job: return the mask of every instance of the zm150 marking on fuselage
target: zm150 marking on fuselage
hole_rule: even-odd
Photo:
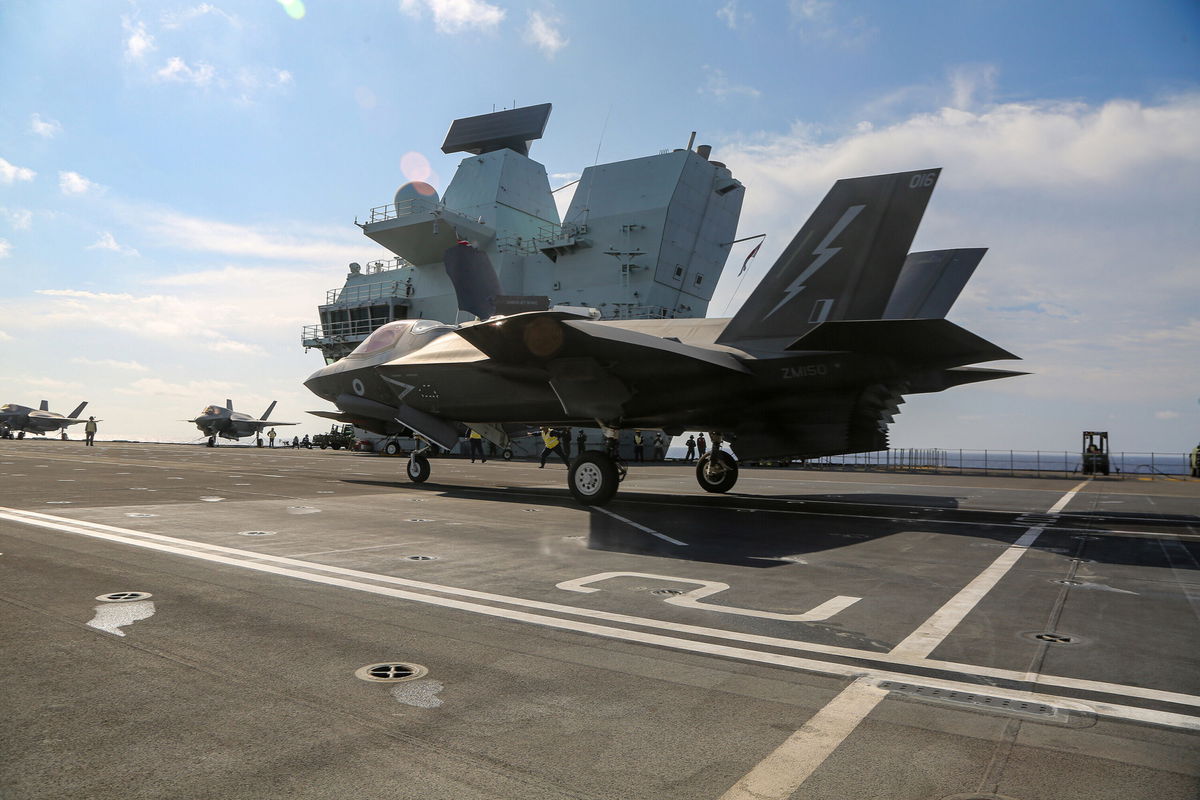
[[[781,368],[781,379],[786,380],[801,378],[827,376],[829,371],[827,366],[822,364],[812,364],[808,365],[786,366]]]

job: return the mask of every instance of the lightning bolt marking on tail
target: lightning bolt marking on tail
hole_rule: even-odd
[[[812,253],[816,258],[785,290],[785,295],[777,305],[768,312],[765,316],[769,317],[790,301],[804,289],[806,282],[834,256],[843,248],[829,246],[857,216],[865,207],[865,205],[856,205],[848,208],[822,241]]]

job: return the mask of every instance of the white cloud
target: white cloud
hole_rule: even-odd
[[[180,57],[174,56],[168,59],[165,65],[154,73],[155,77],[163,81],[186,83],[199,87],[204,87],[212,84],[217,70],[211,65],[200,61],[195,68],[189,65]]]
[[[157,49],[152,35],[147,31],[144,23],[140,21],[134,22],[126,17],[122,19],[123,27],[127,34],[124,53],[127,60],[140,61],[144,59],[146,55]]]
[[[297,232],[260,225],[241,225],[188,216],[170,211],[140,209],[129,213],[130,224],[142,224],[146,230],[165,243],[192,251],[277,260],[299,261],[327,267],[331,264],[386,258],[391,256],[376,245],[364,243],[352,244],[358,239],[339,231],[331,237],[324,236],[310,226],[296,225]]]
[[[173,30],[181,28],[193,21],[202,17],[212,17],[221,19],[234,28],[242,28],[242,23],[240,18],[209,3],[201,3],[198,5],[181,11],[169,12],[162,12],[161,21],[163,29]]]
[[[98,241],[93,244],[86,247],[87,250],[99,249],[112,251],[123,255],[132,256],[136,256],[140,255],[136,249],[118,244],[112,234],[108,232],[104,232]]]
[[[11,244],[7,239],[0,238],[0,259],[7,258],[11,253]]]
[[[863,16],[855,16],[845,19],[845,9],[853,6],[845,5],[839,6],[829,0],[789,0],[788,6],[793,25],[803,37],[833,42],[845,46],[860,46],[876,34]]]
[[[2,330],[0,330],[0,342],[14,341],[14,337]]]
[[[1180,413],[1169,410],[1165,410],[1163,411],[1159,411],[1155,413],[1155,419],[1168,420],[1180,418]]]
[[[559,16],[549,13],[545,14],[536,10],[530,12],[524,36],[524,40],[538,47],[548,58],[553,58],[569,41],[561,34],[562,20]]]
[[[710,94],[719,99],[724,100],[731,96],[743,96],[753,98],[761,97],[761,93],[758,89],[748,86],[733,84],[721,69],[705,65],[704,70],[707,76],[705,84],[697,90],[702,94]]]
[[[17,166],[0,157],[0,183],[8,184],[12,184],[17,181],[32,181],[36,174],[34,170]]]
[[[16,230],[30,230],[32,227],[33,214],[30,210],[17,208],[13,209],[0,207],[0,212],[8,221],[10,226]]]
[[[31,115],[30,130],[37,135],[46,138],[52,138],[62,132],[62,126],[58,121],[49,119],[43,119],[40,114],[35,113]]]
[[[115,391],[122,394],[139,396],[146,395],[187,398],[202,398],[207,396],[231,394],[237,389],[241,388],[241,384],[217,380],[199,380],[175,383],[159,378],[145,378],[132,382],[127,386],[115,388]]]
[[[143,372],[149,371],[149,368],[135,361],[120,361],[112,359],[92,359],[81,357],[76,357],[71,359],[71,363],[89,366]]]
[[[754,18],[750,11],[740,11],[738,0],[729,0],[725,4],[718,9],[716,13],[717,17],[723,21],[732,30],[736,30],[741,27],[751,24]]]
[[[426,11],[432,15],[436,28],[440,33],[453,34],[468,29],[495,30],[507,13],[498,6],[479,0],[400,0],[400,10],[413,18],[421,18]]]
[[[92,190],[98,188],[98,184],[94,183],[78,173],[70,171],[59,171],[59,187],[62,193],[66,195],[81,195],[87,193]]]

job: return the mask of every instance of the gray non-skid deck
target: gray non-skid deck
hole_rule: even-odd
[[[4,640],[0,798],[298,797],[495,798],[1090,798],[1183,800],[1200,794],[1200,481],[1078,480],[746,469],[730,496],[706,495],[686,464],[636,464],[612,505],[589,511],[570,500],[563,464],[435,459],[428,484],[408,484],[401,459],[346,452],[24,440],[0,442],[0,625]],[[394,684],[361,680],[355,671],[378,662],[418,665],[428,672]],[[150,594],[112,601],[97,598],[124,591]]]

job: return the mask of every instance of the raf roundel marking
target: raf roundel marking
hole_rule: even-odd
[[[354,391],[357,395],[362,396],[365,394],[365,387],[363,383],[360,378],[355,378],[352,383],[352,387]]]

